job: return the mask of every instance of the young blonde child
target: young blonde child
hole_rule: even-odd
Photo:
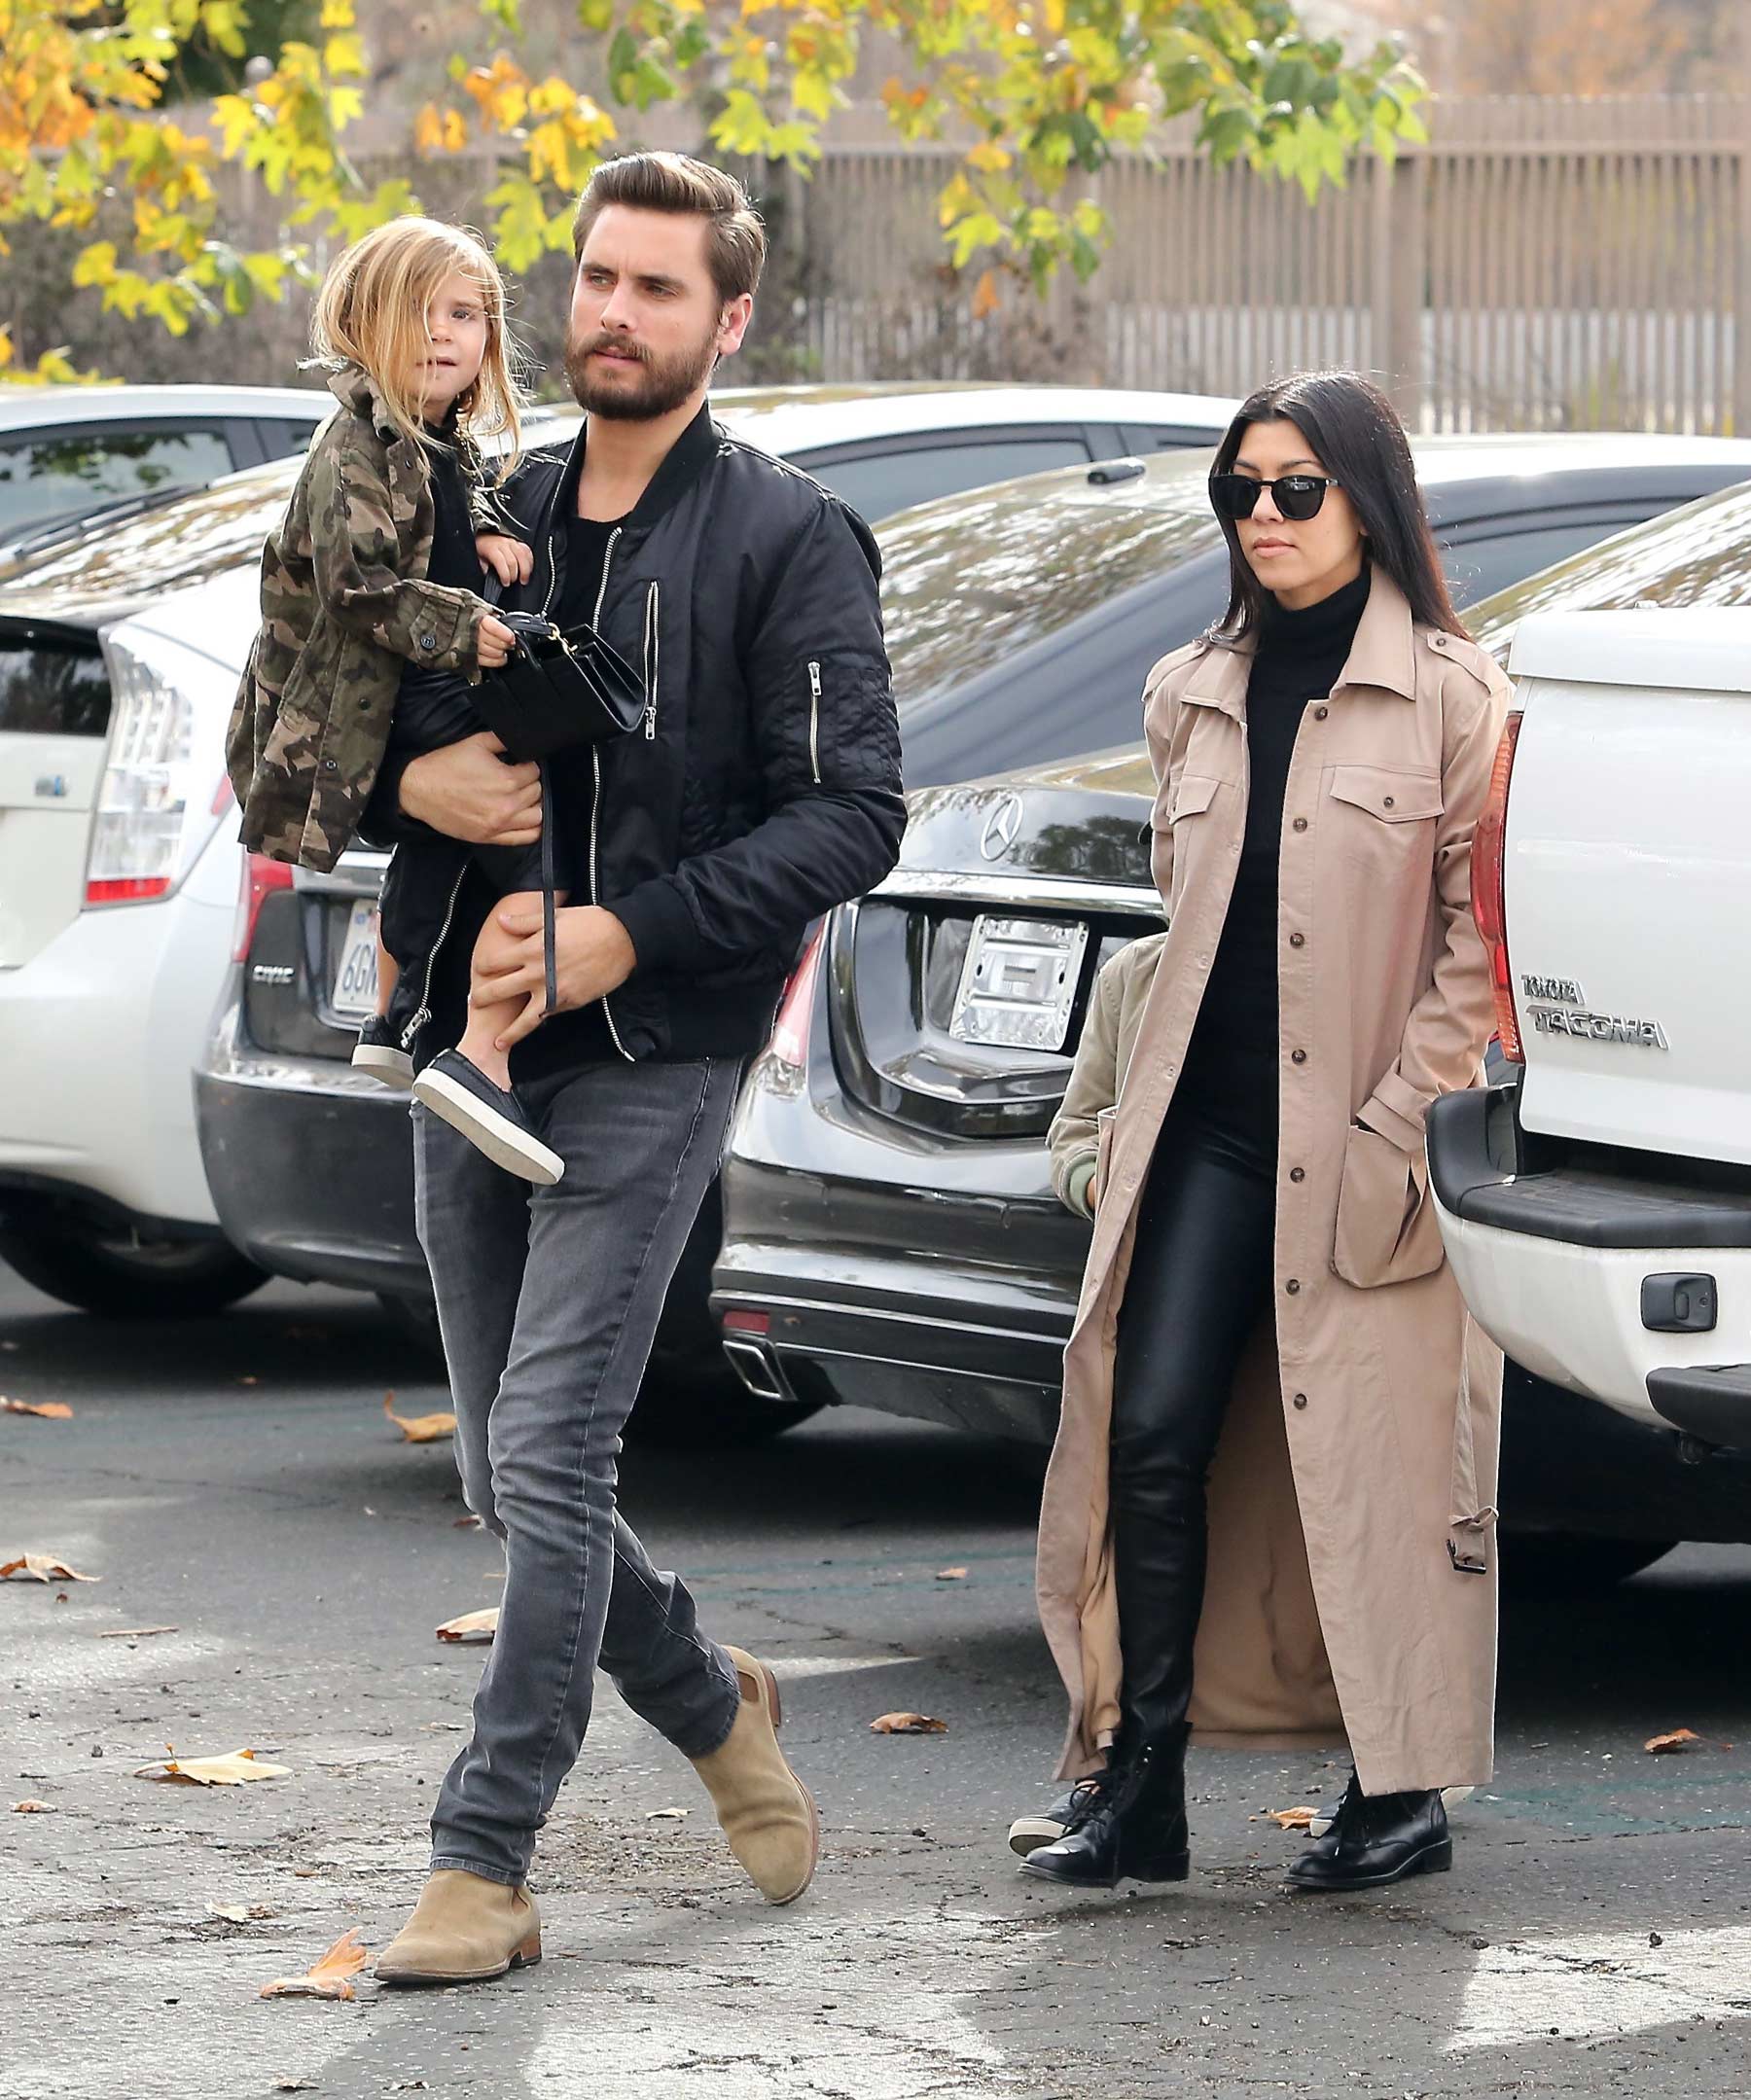
[[[482,595],[488,568],[506,587],[529,577],[531,550],[503,529],[481,446],[505,439],[507,472],[521,435],[503,281],[487,249],[473,231],[411,216],[375,230],[335,260],[317,298],[311,345],[341,407],[315,440],[284,517],[263,552],[261,627],[232,718],[227,756],[249,848],[318,871],[331,868],[351,839],[387,756],[403,761],[481,731],[469,692],[482,673],[506,663],[517,636]],[[433,836],[398,847],[383,888],[378,1015],[363,1028],[353,1063],[388,1081],[411,1076],[433,971],[455,891],[473,864],[515,908],[540,908],[540,845],[466,846]],[[451,1119],[497,1163],[542,1185],[558,1180],[562,1162],[537,1136],[511,1087],[507,1057],[495,1040],[521,1004],[471,1007],[459,1049],[472,1098]]]

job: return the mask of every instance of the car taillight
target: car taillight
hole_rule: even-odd
[[[1471,863],[1472,903],[1478,927],[1485,946],[1490,972],[1497,1033],[1503,1055],[1514,1063],[1525,1063],[1513,992],[1505,911],[1505,829],[1512,769],[1522,717],[1519,712],[1509,713],[1494,760],[1486,801],[1476,825]]]
[[[155,633],[121,631],[105,639],[112,693],[108,760],[99,789],[88,857],[85,903],[88,908],[154,901],[175,890],[212,835],[216,819],[213,774],[218,755],[218,731],[212,716],[231,676],[213,662]]]
[[[269,894],[292,888],[295,871],[290,865],[251,851],[245,855],[233,933],[232,960],[240,964],[248,958],[263,904]]]
[[[814,929],[787,985],[776,1015],[768,1052],[775,1061],[800,1073],[806,1065],[809,1027],[826,930],[825,919]]]

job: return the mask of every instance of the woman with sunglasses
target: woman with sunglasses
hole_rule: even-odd
[[[1493,997],[1468,893],[1471,845],[1504,719],[1506,679],[1459,624],[1443,579],[1402,425],[1376,386],[1343,372],[1294,376],[1246,400],[1218,451],[1209,488],[1231,551],[1231,603],[1220,624],[1150,674],[1143,712],[1155,775],[1154,872],[1170,926],[1096,1168],[1094,1228],[1041,1519],[1041,1616],[1073,1707],[1062,1775],[1082,1782],[1046,1816],[1018,1823],[1011,1840],[1030,1872],[1068,1885],[1184,1879],[1188,1872],[1186,1738],[1258,1750],[1348,1743],[1355,1768],[1332,1828],[1288,1869],[1294,1887],[1320,1892],[1377,1886],[1451,1864],[1442,1790],[1487,1780],[1492,1757],[1495,1637],[1494,1508],[1501,1358],[1471,1324],[1447,1265],[1427,1186],[1423,1117],[1437,1094],[1480,1083]]]

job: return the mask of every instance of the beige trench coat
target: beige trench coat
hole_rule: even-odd
[[[1470,852],[1506,708],[1507,682],[1491,658],[1471,642],[1414,624],[1403,594],[1376,571],[1349,659],[1328,701],[1306,709],[1288,772],[1280,865],[1280,1155],[1272,1302],[1238,1375],[1210,1478],[1208,1582],[1195,1657],[1194,1740],[1266,1749],[1348,1740],[1364,1789],[1375,1794],[1487,1781],[1492,1763],[1496,1621],[1494,1539],[1502,1357],[1470,1320],[1446,1262],[1427,1185],[1423,1118],[1436,1095],[1479,1084],[1492,1011],[1485,955],[1470,910]],[[1153,867],[1170,927],[1100,1163],[1102,1193],[1065,1366],[1062,1419],[1044,1491],[1037,1576],[1042,1621],[1072,1704],[1061,1777],[1093,1769],[1118,1722],[1121,1661],[1109,1538],[1108,1457],[1115,1337],[1141,1192],[1217,947],[1240,852],[1248,789],[1245,709],[1250,655],[1199,642],[1158,663],[1145,689],[1145,728],[1157,781]]]

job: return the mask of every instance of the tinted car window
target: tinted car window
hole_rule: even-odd
[[[1517,532],[1511,527],[1468,541],[1453,550],[1443,549],[1444,563],[1456,603],[1463,606],[1489,596],[1527,577],[1587,550],[1623,527],[1622,516],[1612,520],[1569,521]]]
[[[99,736],[106,731],[111,698],[106,670],[94,644],[54,638],[16,636],[0,631],[0,732],[54,735]]]
[[[800,454],[796,462],[840,495],[868,521],[876,521],[904,509],[1006,480],[1089,461],[1087,442],[1072,437],[1014,437],[988,442],[952,443],[818,464]]]
[[[71,515],[126,497],[179,485],[198,486],[232,471],[233,463],[226,439],[216,431],[171,429],[150,432],[93,430],[72,433],[51,433],[0,440],[0,535],[15,532],[26,523]]]
[[[1469,623],[1480,642],[1504,650],[1519,621],[1534,612],[1625,609],[1643,601],[1667,607],[1751,604],[1751,482],[1654,518],[1499,593],[1478,606]]]

